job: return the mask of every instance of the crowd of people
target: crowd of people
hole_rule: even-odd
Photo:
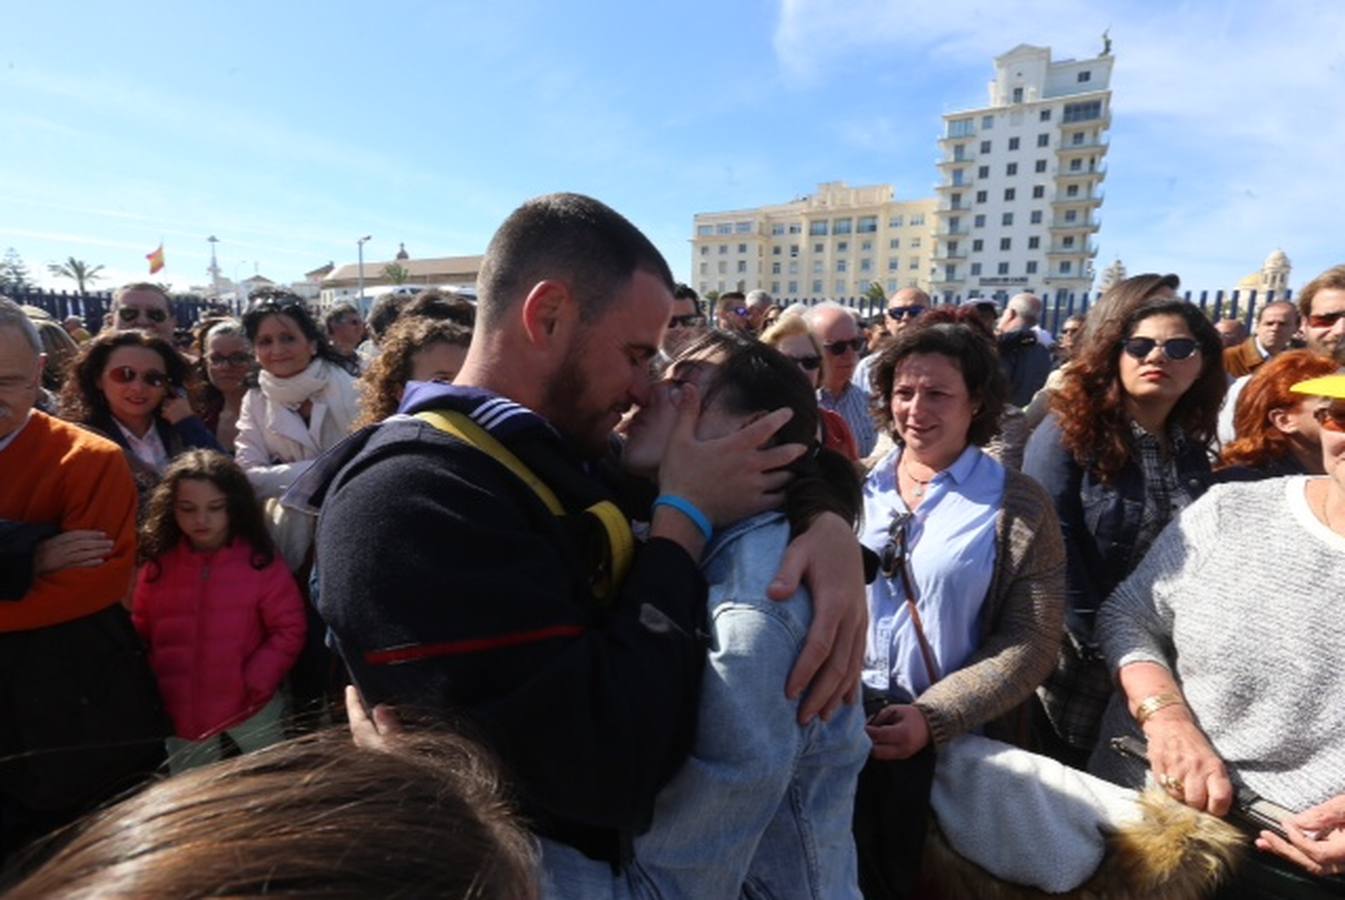
[[[782,306],[762,290],[700,299],[634,225],[594,199],[559,193],[524,203],[494,235],[472,300],[435,289],[323,312],[277,289],[255,294],[242,318],[205,317],[187,342],[174,342],[171,300],[153,284],[118,289],[107,326],[92,336],[75,321],[47,339],[39,315],[0,299],[0,857],[14,896],[129,894],[418,893],[466,897],[957,897],[952,865],[1025,889],[1137,897],[1167,870],[1087,862],[1072,879],[1048,849],[1034,867],[978,840],[1036,849],[1081,815],[1110,835],[1134,826],[1118,809],[1151,809],[1179,861],[1203,851],[1197,832],[1241,848],[1192,880],[1191,897],[1345,896],[1345,638],[1336,583],[1345,573],[1345,265],[1325,271],[1289,302],[1263,306],[1248,337],[1178,297],[1176,275],[1138,275],[1116,284],[1085,314],[1048,328],[1038,296],[937,303],[917,287],[896,291],[874,322],[837,303]],[[982,782],[1047,820],[977,821]]]

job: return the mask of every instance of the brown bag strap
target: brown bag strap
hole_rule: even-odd
[[[906,546],[901,546],[897,569],[905,596],[905,601],[914,626],[927,672],[931,684],[938,682],[940,678],[934,653],[925,633],[922,621],[915,599],[915,592],[908,568],[909,562]],[[902,531],[902,541],[904,545],[906,539],[904,530]]]

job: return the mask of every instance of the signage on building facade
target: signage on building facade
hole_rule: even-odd
[[[980,277],[979,284],[986,286],[1027,284],[1029,279],[1025,276],[1019,277]]]

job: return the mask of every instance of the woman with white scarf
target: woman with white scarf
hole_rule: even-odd
[[[311,543],[312,518],[281,508],[276,501],[318,456],[348,434],[357,415],[357,394],[353,375],[332,349],[299,297],[284,291],[270,291],[255,297],[242,322],[261,367],[257,386],[250,388],[242,401],[236,441],[236,457],[265,506],[272,533],[292,569],[300,569]]]

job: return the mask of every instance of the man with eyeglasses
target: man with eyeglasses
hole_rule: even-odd
[[[766,290],[757,289],[749,292],[744,299],[748,312],[750,328],[759,335],[764,329],[766,313],[774,306],[774,300]]]
[[[871,392],[871,372],[887,343],[909,325],[914,323],[923,313],[931,307],[931,300],[927,293],[917,288],[912,287],[899,290],[889,299],[883,318],[883,327],[887,337],[878,344],[871,353],[863,358],[857,365],[851,381],[855,386],[866,392]]]
[[[660,346],[662,353],[669,359],[673,358],[689,340],[704,329],[705,321],[700,308],[699,296],[694,289],[683,283],[675,284],[672,312]]]
[[[1298,313],[1301,319],[1306,348],[1316,354],[1334,359],[1338,364],[1345,366],[1345,265],[1337,265],[1327,270],[1305,285],[1298,296]],[[1236,436],[1234,424],[1237,401],[1251,375],[1243,375],[1231,384],[1221,407],[1218,422],[1218,440],[1224,444],[1230,443]]]
[[[742,292],[732,291],[720,295],[716,302],[715,307],[716,326],[721,330],[749,336],[753,333],[752,329],[750,313],[745,296]]]
[[[111,313],[111,327],[118,331],[139,330],[148,332],[172,344],[176,325],[168,295],[158,285],[146,282],[123,285],[114,294]]]
[[[0,297],[0,535],[0,869],[10,852],[66,823],[136,781],[150,776],[163,757],[163,719],[155,683],[122,601],[131,589],[136,553],[136,486],[121,448],[105,438],[34,409],[44,362],[39,335],[21,307]]]
[[[878,435],[870,411],[870,391],[851,382],[860,361],[859,355],[866,345],[866,340],[852,312],[838,303],[827,301],[811,308],[805,315],[805,320],[823,348],[823,370],[821,386],[818,391],[819,406],[840,414],[852,430],[861,460],[873,451]]]

